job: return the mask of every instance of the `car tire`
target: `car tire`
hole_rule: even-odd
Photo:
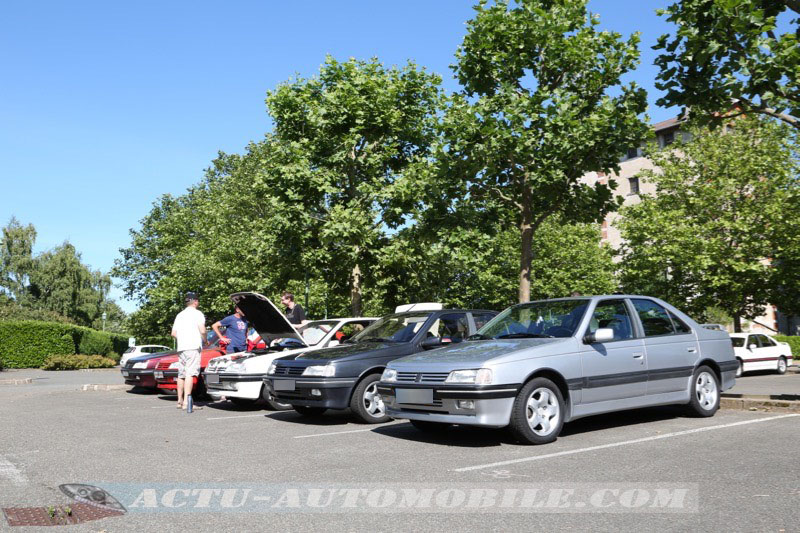
[[[246,398],[232,397],[227,398],[236,406],[244,407],[248,407],[253,405],[258,401],[255,399]]]
[[[320,407],[316,407],[302,406],[296,405],[291,407],[299,414],[312,417],[321,415],[328,409]]]
[[[742,376],[743,372],[743,362],[742,360],[737,358],[737,361],[738,365],[736,371],[735,377],[738,378]]]
[[[720,390],[719,381],[714,371],[707,366],[699,366],[693,374],[690,389],[690,401],[687,407],[688,414],[692,416],[703,417],[709,417],[714,415],[719,408],[720,398]]]
[[[413,426],[418,430],[427,433],[442,433],[451,428],[453,424],[436,422],[416,420],[409,420],[412,426]]]
[[[513,437],[519,442],[527,444],[546,444],[556,440],[562,429],[566,412],[564,399],[560,390],[550,379],[539,377],[533,379],[524,385],[518,394],[513,404],[509,428]]]
[[[780,356],[778,360],[777,373],[777,374],[782,375],[786,373],[788,366],[787,360],[784,356]]]
[[[354,415],[360,422],[370,424],[384,423],[391,419],[386,413],[385,407],[377,392],[377,383],[380,381],[381,373],[370,374],[363,378],[355,388],[351,397],[350,408]]]
[[[279,401],[273,397],[271,395],[267,390],[266,386],[262,386],[261,395],[262,398],[267,405],[269,409],[276,411],[285,411],[292,410],[292,405],[288,403],[284,403]]]

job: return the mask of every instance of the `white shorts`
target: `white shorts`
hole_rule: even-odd
[[[188,377],[194,377],[199,375],[200,369],[200,350],[186,350],[179,353],[178,376],[179,379],[184,379]]]

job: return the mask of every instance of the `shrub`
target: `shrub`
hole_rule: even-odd
[[[115,366],[115,362],[111,359],[98,355],[50,355],[41,367],[44,370],[70,370],[92,368],[110,368]]]
[[[107,354],[108,358],[113,360],[118,365],[121,358],[121,356],[119,353],[112,351]]]
[[[787,342],[791,347],[792,354],[794,359],[800,359],[800,336],[774,336],[775,340],[782,342]]]
[[[105,355],[112,351],[112,342],[109,334],[86,328],[81,328],[78,330],[79,336],[76,342],[77,349],[75,353],[82,354],[96,354]]]

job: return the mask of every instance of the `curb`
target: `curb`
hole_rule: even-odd
[[[731,394],[723,394],[720,400],[720,408],[725,409],[756,411],[800,412],[800,395],[753,395]]]
[[[33,382],[32,378],[22,378],[18,379],[14,379],[0,380],[0,385],[13,385],[30,384]]]
[[[121,390],[129,388],[129,385],[115,385],[93,384],[84,384],[80,390],[85,391],[106,391]]]

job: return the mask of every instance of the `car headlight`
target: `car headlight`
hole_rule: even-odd
[[[277,365],[274,361],[269,367],[267,374],[272,375],[274,374],[276,369]]]
[[[179,365],[179,361],[174,361],[176,362],[171,363],[168,368],[171,369],[177,369]]]
[[[230,365],[229,365],[227,369],[227,371],[232,372],[240,372],[244,370],[244,363],[234,363]]]
[[[333,377],[335,374],[335,367],[332,365],[326,365],[322,366],[310,366],[306,368],[303,372],[302,376],[328,377]]]
[[[381,377],[381,381],[388,382],[396,382],[397,378],[397,371],[390,368],[386,368],[383,372]]]
[[[135,362],[132,368],[137,369],[143,369],[147,368],[147,362],[137,362],[136,364]]]
[[[492,383],[492,373],[491,369],[481,368],[482,369],[461,370],[451,371],[444,383],[482,384],[483,385]]]

